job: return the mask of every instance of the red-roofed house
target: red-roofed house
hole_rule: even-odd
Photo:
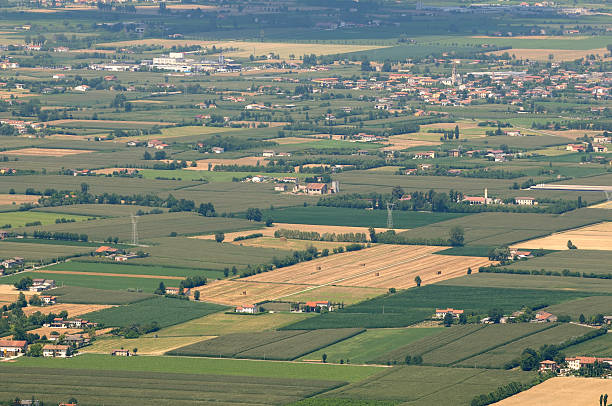
[[[0,340],[0,358],[4,358],[17,356],[25,353],[27,348],[27,342],[24,340]]]
[[[558,366],[556,362],[549,360],[545,360],[540,362],[539,368],[539,372],[555,372],[558,368]]]
[[[118,250],[115,248],[114,248],[107,246],[101,246],[95,250],[95,253],[100,254],[107,254],[116,253]]]
[[[252,314],[258,313],[258,309],[257,305],[241,305],[243,306],[238,306],[236,307],[235,312],[239,313],[243,313]]]
[[[436,309],[435,318],[442,319],[447,315],[445,314],[450,314],[455,318],[459,318],[460,315],[464,313],[464,310],[460,310],[451,308],[446,308],[448,309]]]
[[[576,356],[578,357],[573,357],[567,358],[566,356],[565,360],[567,364],[569,369],[577,370],[584,366],[592,365],[596,362],[611,365],[612,367],[612,358],[598,358],[594,357]]]
[[[534,318],[533,322],[543,323],[548,322],[556,322],[558,317],[550,313],[543,311],[540,312],[536,313],[535,320]]]
[[[62,358],[66,358],[68,355],[69,345],[57,345],[47,344],[43,346],[43,356],[45,357]]]
[[[307,184],[306,189],[307,194],[314,195],[319,195],[326,194],[327,192],[327,185],[323,183],[311,183]]]

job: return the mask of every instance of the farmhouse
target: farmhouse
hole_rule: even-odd
[[[595,362],[607,364],[612,366],[612,358],[602,358],[592,357],[579,356],[575,357],[565,357],[565,361],[567,364],[569,369],[574,370],[579,370],[582,366],[593,365]]]
[[[515,203],[518,205],[527,205],[531,206],[533,205],[537,205],[538,203],[535,198],[531,197],[516,197],[515,199]]]
[[[101,255],[106,255],[116,253],[118,250],[115,248],[114,248],[107,246],[101,246],[95,250],[95,253]]]
[[[24,340],[0,340],[0,358],[4,358],[18,356],[24,354],[27,348],[27,342]]]
[[[306,185],[306,193],[310,195],[322,195],[327,193],[327,185],[323,183],[310,183]]]
[[[436,157],[436,155],[435,151],[429,151],[425,152],[416,152],[414,155],[413,159],[432,159]]]
[[[67,344],[75,348],[79,348],[89,343],[89,339],[87,339],[82,335],[84,334],[70,334],[72,335],[67,335],[65,336],[63,341]]]
[[[148,140],[147,147],[150,148],[154,148],[158,150],[162,150],[167,147],[169,146],[169,145],[162,142],[163,141],[155,140],[150,140],[149,142]]]
[[[549,360],[545,360],[540,362],[539,368],[539,372],[555,372],[558,368],[558,366],[556,362]]]
[[[29,290],[35,292],[39,292],[54,288],[56,287],[55,282],[54,280],[38,279],[33,279],[33,283],[32,286],[30,286]]]
[[[547,312],[542,311],[537,313],[536,314],[535,319],[531,321],[534,322],[541,323],[550,322],[556,322],[557,320],[557,316]]]
[[[464,310],[460,310],[451,308],[446,308],[448,309],[436,309],[436,312],[434,317],[438,319],[442,319],[447,315],[445,314],[450,314],[455,318],[459,318],[460,315],[464,313]]]
[[[59,318],[54,318],[54,319],[49,325],[49,327],[56,328],[68,328],[68,323],[67,321],[63,319],[58,317]]]
[[[596,152],[604,153],[608,152],[608,150],[607,146],[603,145],[593,145],[593,151]]]
[[[111,353],[112,356],[131,356],[131,354],[129,350],[125,349],[116,349],[115,351],[114,349]]]
[[[584,152],[586,148],[585,145],[581,144],[568,144],[566,147],[567,152],[568,151],[577,152]]]
[[[257,305],[244,305],[236,307],[235,312],[238,313],[242,313],[253,314],[258,313],[258,309]]]
[[[309,301],[311,302],[306,302],[304,309],[305,311],[310,312],[319,312],[323,309],[329,310],[331,311],[332,310],[331,303],[328,301]]]
[[[595,136],[593,139],[594,142],[598,144],[607,144],[612,143],[612,137],[608,136]]]
[[[176,287],[166,287],[166,294],[177,295],[181,294],[180,293],[180,288]]]
[[[5,260],[0,263],[0,267],[2,267],[6,269],[9,269],[21,266],[24,264],[24,259],[20,257],[13,257],[15,258]]]
[[[69,345],[58,345],[46,344],[43,348],[43,357],[60,358],[64,358],[68,357]]]
[[[44,305],[52,305],[56,303],[56,296],[42,295],[44,296],[40,296],[40,298],[42,301]]]

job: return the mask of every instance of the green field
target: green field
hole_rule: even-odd
[[[527,348],[539,348],[543,345],[548,344],[559,344],[569,339],[581,336],[593,330],[591,328],[570,324],[561,324],[552,328],[548,328],[536,333],[495,348],[459,362],[457,365],[469,367],[474,366],[488,368],[502,368],[509,362],[519,358],[523,350]]]
[[[218,305],[198,302],[160,297],[150,299],[141,301],[123,306],[110,308],[89,313],[83,317],[109,327],[128,327],[135,324],[140,325],[150,324],[152,322],[156,322],[160,328],[167,327],[210,314],[226,309],[226,307]]]
[[[549,276],[531,275],[503,274],[485,273],[479,273],[443,281],[438,284],[444,286],[460,286],[477,287],[500,288],[533,289],[590,292],[597,294],[612,294],[612,280]]]
[[[612,334],[606,334],[585,342],[568,347],[563,352],[568,356],[587,356],[608,357],[612,357]]]
[[[290,331],[271,331],[259,333],[234,334],[204,341],[174,350],[169,352],[169,355],[204,356],[210,356],[274,360],[293,360],[309,353],[355,336],[364,331],[360,329],[331,329],[329,330],[307,331],[294,330]]]
[[[89,217],[72,214],[65,214],[47,213],[31,211],[16,211],[12,212],[0,212],[0,226],[7,224],[10,224],[14,228],[24,227],[27,223],[40,222],[43,226],[55,224],[57,219],[75,220],[77,222],[85,221]]]
[[[570,315],[573,321],[578,321],[581,314],[585,315],[587,318],[590,316],[599,314],[608,315],[612,314],[612,299],[608,296],[592,296],[594,297],[589,297],[577,299],[544,308],[543,310],[556,315]]]
[[[437,404],[447,404],[452,398],[452,405],[467,406],[475,396],[491,392],[499,387],[512,381],[521,382],[528,382],[536,377],[536,373],[531,372],[490,370],[471,368],[447,368],[420,366],[407,366],[390,369],[360,383],[337,389],[322,396],[324,398],[347,398],[359,400],[383,400],[403,402],[412,406],[427,406]]]
[[[562,271],[568,269],[573,272],[584,272],[588,273],[609,271],[609,266],[607,266],[612,260],[612,251],[592,250],[565,250],[551,253],[542,257],[538,257],[519,261],[507,267],[509,269],[532,270]]]
[[[151,275],[163,277],[166,276],[178,277],[197,276],[203,276],[209,279],[214,279],[223,277],[223,273],[218,271],[198,269],[180,268],[150,265],[120,264],[113,262],[98,262],[76,261],[70,261],[65,263],[54,265],[44,269],[49,272],[58,271],[74,271],[93,272],[131,275]]]
[[[444,329],[434,327],[432,328],[385,329],[371,329],[361,334],[307,355],[301,359],[320,360],[323,354],[327,354],[327,362],[339,363],[342,360],[355,364],[362,364],[372,360],[391,349],[403,346],[410,343],[436,334]]]
[[[186,374],[210,374],[232,376],[239,376],[298,379],[305,376],[315,376],[324,380],[354,382],[360,381],[382,370],[380,367],[343,365],[299,363],[289,362],[266,362],[250,360],[220,359],[180,357],[137,357],[123,358],[106,355],[84,354],[80,356],[68,359],[28,358],[24,357],[19,359],[17,363],[4,366],[8,368],[12,366],[71,369],[75,370],[120,371],[173,373]]]
[[[28,262],[34,262],[47,261],[61,257],[89,254],[93,249],[87,245],[69,245],[59,241],[55,244],[51,243],[47,244],[41,244],[26,242],[4,241],[0,241],[0,258],[11,258],[16,256],[24,258]]]
[[[503,309],[506,313],[520,309],[524,306],[549,305],[591,295],[584,292],[572,292],[548,290],[489,288],[466,286],[446,286],[434,284],[418,288],[413,288],[394,294],[385,295],[347,307],[345,309],[317,316],[287,327],[295,329],[309,329],[341,327],[362,327],[366,328],[383,327],[398,327],[410,325],[429,317],[433,314],[436,308],[442,308],[451,307],[457,309],[462,309],[469,313],[485,314],[492,309]]]
[[[0,367],[0,375],[5,383],[12,383],[0,389],[0,395],[6,398],[27,397],[31,394],[46,403],[59,403],[75,396],[81,405],[98,405],[103,404],[124,405],[157,405],[162,404],[185,405],[203,405],[215,402],[222,404],[245,404],[278,405],[304,398],[340,386],[342,382],[319,380],[215,375],[211,374],[181,374],[166,372],[135,372],[45,368],[15,366],[10,368]],[[242,391],[236,391],[235,387],[241,387]]]
[[[265,218],[271,218],[278,223],[310,224],[364,227],[387,227],[387,214],[386,210],[370,210],[339,208],[318,206],[310,206],[308,207],[296,207],[283,209],[265,210],[263,213]],[[439,222],[465,216],[465,214],[455,213],[411,212],[394,211],[393,216],[393,226],[400,229],[420,227]]]
[[[147,278],[128,276],[109,276],[105,275],[69,273],[58,273],[43,271],[38,271],[34,272],[27,272],[15,274],[5,277],[1,277],[0,282],[7,284],[12,284],[27,276],[34,278],[54,279],[57,286],[67,286],[122,291],[132,290],[152,293],[159,285],[162,281],[168,286],[178,286],[180,280],[174,279],[164,279],[163,277]]]
[[[132,303],[155,297],[151,294],[145,293],[98,289],[92,288],[64,286],[53,290],[53,295],[57,296],[57,303],[64,303],[89,304],[103,304],[120,305]]]

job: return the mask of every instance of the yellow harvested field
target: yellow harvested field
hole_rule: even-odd
[[[257,238],[249,239],[233,242],[236,245],[266,248],[270,248],[290,250],[304,250],[311,246],[313,246],[319,250],[326,249],[332,250],[334,248],[340,246],[345,246],[350,243],[342,242],[312,241],[308,240],[301,240],[267,237],[261,237]]]
[[[612,246],[612,222],[606,222],[553,234],[549,236],[519,243],[521,248],[560,250],[568,250],[567,244],[569,239],[578,249],[593,250],[610,250]]]
[[[126,168],[112,167],[114,168],[109,168],[97,169],[90,172],[97,174],[102,174],[106,175],[109,174],[113,174],[114,172],[129,171],[137,170],[139,169],[130,168]]]
[[[588,207],[592,208],[607,209],[612,209],[612,200],[590,206]]]
[[[214,338],[214,336],[167,337],[161,337],[147,336],[134,339],[127,339],[114,337],[99,339],[90,346],[83,348],[80,352],[87,353],[95,353],[110,354],[113,350],[121,348],[127,348],[131,350],[137,348],[137,353],[145,355],[162,355],[166,352],[184,346],[209,339]]]
[[[288,59],[290,54],[297,55],[310,54],[323,55],[352,52],[365,51],[374,49],[385,48],[385,46],[361,45],[329,44],[308,44],[298,43],[264,42],[223,41],[184,40],[155,39],[144,39],[140,40],[125,41],[97,44],[101,46],[107,46],[122,47],[144,45],[161,45],[167,48],[174,46],[184,46],[199,45],[203,47],[212,47],[214,44],[217,48],[221,47],[225,49],[231,48],[236,50],[224,52],[224,55],[231,57],[248,57],[252,54],[259,55],[265,55],[271,53],[277,54],[283,59]]]
[[[586,50],[570,50],[548,49],[518,49],[510,49],[491,52],[493,54],[500,55],[506,52],[511,55],[515,55],[519,59],[528,59],[544,61],[548,61],[551,54],[554,56],[553,61],[571,61],[582,58],[592,54],[604,57],[609,54],[606,48],[601,48]]]
[[[19,291],[11,285],[0,284],[0,302],[7,302],[11,303],[16,301],[20,293],[24,293],[27,299],[35,294],[29,291],[21,292]]]
[[[225,233],[225,241],[233,241],[236,237],[249,235],[257,233],[261,233],[265,237],[273,237],[276,230],[282,229],[291,230],[297,230],[307,232],[317,232],[321,234],[328,233],[334,233],[338,234],[343,233],[363,233],[367,236],[369,235],[367,227],[334,226],[322,225],[301,224],[279,223],[274,223],[273,227],[266,227],[258,229],[249,230],[227,233]],[[190,238],[205,239],[211,240],[215,238],[215,234],[209,234],[207,235],[195,236]],[[389,231],[385,228],[376,228],[382,232]],[[405,229],[394,229],[398,233],[405,231]]]
[[[95,152],[92,150],[85,150],[67,149],[35,148],[23,148],[23,149],[4,151],[1,153],[4,155],[34,156],[60,157]]]
[[[321,138],[313,137],[286,137],[282,138],[277,138],[265,140],[265,141],[269,141],[274,142],[280,145],[291,145],[304,143],[308,143],[312,142],[321,141]]]
[[[215,166],[220,165],[238,165],[257,166],[255,165],[265,166],[269,163],[262,157],[250,156],[252,157],[246,157],[234,159],[225,159],[211,158],[199,160],[196,161],[197,165],[196,167],[189,166],[184,169],[193,170],[212,170]]]
[[[414,278],[418,275],[422,280],[422,284],[428,284],[466,274],[468,267],[474,269],[492,262],[487,259],[479,257],[432,255],[437,251],[445,248],[432,246],[419,246],[389,245],[385,244],[355,252],[339,254],[248,277],[245,281],[252,282],[285,283],[320,286],[331,284],[345,286],[405,289],[415,286]]]
[[[110,305],[88,304],[81,304],[61,303],[57,304],[43,307],[31,306],[23,309],[25,315],[29,315],[34,313],[38,311],[44,314],[54,313],[57,314],[63,311],[67,311],[70,318],[75,317],[91,312],[106,309],[114,306]]]
[[[598,404],[600,395],[607,393],[612,395],[612,383],[609,379],[574,377],[554,377],[528,390],[493,404],[496,406],[539,406],[555,404],[565,404],[573,406],[593,406]],[[562,400],[566,399],[567,403]]]
[[[41,327],[36,329],[27,331],[28,333],[37,334],[42,337],[45,336],[50,337],[52,332],[56,332],[61,335],[65,335],[78,333],[83,331],[83,329],[73,328],[57,328],[45,327]]]
[[[33,203],[38,202],[40,196],[27,195],[17,194],[0,194],[0,205],[5,205],[14,204],[18,205],[24,203]]]
[[[414,135],[403,134],[401,135],[396,135],[388,137],[388,142],[389,146],[384,147],[383,150],[388,151],[397,151],[401,150],[415,147],[430,146],[435,146],[440,144],[440,142],[415,139]]]
[[[379,245],[359,251],[333,255],[241,279],[216,281],[199,289],[204,300],[222,304],[235,305],[257,303],[266,300],[275,300],[295,295],[300,295],[327,286],[337,286],[363,288],[364,287],[386,289],[390,288],[405,289],[415,286],[414,278],[419,275],[423,285],[429,284],[466,274],[467,269],[471,268],[475,271],[481,266],[489,265],[491,261],[482,257],[450,256],[433,254],[445,247],[426,246]]]
[[[291,324],[312,316],[311,314],[297,313],[265,313],[261,314],[256,317],[244,317],[244,315],[234,314],[227,314],[224,312],[220,312],[168,327],[147,335],[144,337],[152,337],[156,335],[159,337],[218,336],[227,334],[240,332],[242,333],[257,332],[276,329],[286,325]]]
[[[335,286],[325,286],[298,294],[290,295],[281,299],[283,300],[295,302],[319,301],[329,300],[335,302],[340,302],[346,305],[353,304],[379,296],[387,292],[387,289],[379,288],[365,288],[357,287]]]

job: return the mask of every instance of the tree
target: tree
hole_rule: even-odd
[[[42,348],[42,344],[36,343],[32,344],[28,347],[28,351],[27,355],[31,357],[41,357],[43,354]]]
[[[391,194],[393,200],[398,200],[402,198],[405,192],[401,186],[397,186],[393,187]]]
[[[453,246],[463,246],[464,244],[464,229],[460,226],[455,226],[451,228],[450,232],[449,243]]]
[[[412,361],[412,362],[414,365],[418,365],[422,364],[423,360],[421,355],[420,355],[413,356]]]
[[[579,318],[579,322],[582,324],[584,324],[586,320],[585,316],[583,315],[585,314],[580,314]]]
[[[373,70],[371,65],[370,62],[367,57],[364,56],[361,63],[361,71],[368,72]]]
[[[376,229],[375,231],[374,227],[369,227],[368,232],[369,232],[370,240],[372,243],[376,243],[377,242]]]
[[[14,283],[15,288],[19,290],[27,290],[33,283],[33,281],[31,277],[27,276],[28,277],[21,278],[18,282]]]
[[[322,362],[325,363],[326,363],[327,359],[328,358],[326,353],[323,353],[322,356]]]
[[[422,280],[421,280],[420,276],[417,275],[414,279],[415,282],[418,288],[419,286],[420,288],[421,284]]]
[[[215,234],[215,238],[216,242],[221,243],[222,243],[225,238],[225,236],[223,232],[219,232]]]
[[[156,289],[154,293],[158,295],[164,295],[166,292],[166,288],[164,282],[160,282],[158,289]]]
[[[81,192],[84,194],[88,193],[89,187],[90,186],[86,183],[85,182],[81,183]]]
[[[271,218],[267,218],[265,222],[266,223],[266,227],[272,227],[273,225],[273,219]]]
[[[443,322],[444,326],[446,327],[450,327],[453,323],[453,315],[449,312],[447,312],[444,317]]]
[[[460,134],[459,132],[459,128],[457,124],[454,130],[454,135],[455,139],[459,139]]]
[[[412,357],[410,355],[406,355],[405,360],[405,364],[410,365],[412,362]]]
[[[33,306],[42,306],[42,301],[39,296],[35,294],[35,295],[32,296],[29,301],[29,304]]]
[[[381,69],[382,72],[391,72],[392,68],[391,62],[389,60],[385,60]]]
[[[472,273],[472,271],[471,267],[468,267],[467,271],[467,275],[471,275]]]
[[[248,220],[255,221],[259,221],[258,222],[262,220],[262,215],[261,211],[257,208],[249,208],[247,209],[246,218]]]
[[[145,151],[143,157],[144,160],[151,160],[152,158],[151,154],[147,151]]]
[[[572,250],[573,249],[577,249],[577,246],[574,245],[571,240],[568,240],[567,245],[568,249]]]
[[[501,309],[493,308],[488,311],[488,316],[491,322],[498,324],[503,316],[503,310]]]
[[[459,317],[459,324],[463,325],[467,323],[467,316],[463,313],[461,313]]]

